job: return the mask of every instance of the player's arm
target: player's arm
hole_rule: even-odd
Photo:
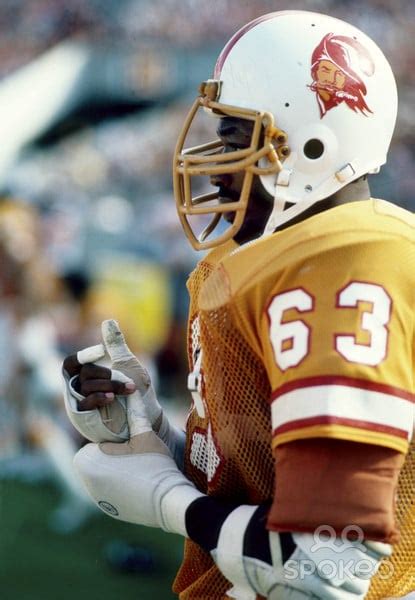
[[[367,592],[371,578],[376,571],[382,558],[390,554],[390,545],[360,540],[356,543],[333,536],[332,546],[321,545],[313,535],[304,533],[281,533],[269,531],[267,524],[269,504],[259,506],[230,504],[203,494],[180,471],[167,448],[144,421],[140,407],[134,408],[134,394],[129,397],[129,426],[134,435],[125,443],[89,444],[80,450],[75,459],[75,467],[88,492],[99,508],[114,518],[133,523],[160,528],[192,539],[211,555],[220,570],[233,586],[233,597],[255,600],[257,594],[274,600],[321,600],[325,599],[362,600]],[[331,565],[331,574],[327,578],[326,565]]]
[[[268,526],[270,504],[256,506],[246,505],[232,506],[217,499],[204,496],[194,501],[186,511],[186,526],[189,537],[211,554],[222,573],[233,583],[241,598],[257,598],[253,592],[274,600],[330,599],[355,600],[365,598],[371,579],[378,569],[381,560],[391,554],[391,545],[364,540],[350,541],[343,537],[337,536],[333,529],[329,529],[330,536],[328,542],[316,532],[312,534],[299,532],[274,532]]]
[[[395,514],[395,502],[399,475],[413,434],[414,410],[412,347],[413,341],[413,309],[412,286],[407,284],[412,274],[397,273],[396,266],[407,255],[409,265],[413,252],[412,245],[393,238],[371,243],[363,241],[345,247],[337,240],[338,245],[309,258],[305,271],[292,270],[284,283],[271,290],[261,323],[264,357],[272,387],[271,410],[273,442],[277,483],[268,521],[269,529],[279,531],[313,531],[322,524],[330,525],[340,535],[349,525],[357,526],[367,540],[396,543],[398,536]]]
[[[277,447],[275,451],[279,485],[276,485],[274,500],[269,514],[268,525],[271,530],[282,531],[291,531],[301,529],[305,531],[314,531],[323,524],[327,524],[340,536],[350,528],[353,535],[356,529],[365,539],[376,540],[393,544],[399,540],[399,534],[395,518],[395,505],[399,474],[405,459],[405,455],[393,449],[373,444],[366,444],[337,439],[312,438],[294,441]]]
[[[376,570],[381,558],[389,552],[389,546],[382,544],[362,544],[356,547],[345,539],[342,550],[357,564],[364,558],[366,569],[363,578],[359,572],[347,573],[328,581],[320,575],[313,547],[313,539],[311,535],[270,532],[267,525],[269,505],[254,506],[229,504],[203,494],[180,472],[167,447],[154,433],[138,390],[127,399],[127,415],[130,439],[123,443],[89,444],[79,451],[75,460],[75,466],[91,497],[102,510],[113,517],[129,522],[162,528],[167,531],[189,537],[210,553],[223,574],[233,585],[240,597],[253,598],[258,594],[272,598],[295,600],[310,598],[334,598],[338,590],[344,600],[362,599],[368,587],[370,575]],[[104,337],[108,351],[114,362],[124,344],[123,338],[117,335],[117,330],[108,328]],[[331,560],[338,562],[341,558],[336,550],[329,554]]]

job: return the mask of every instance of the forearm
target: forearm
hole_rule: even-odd
[[[277,531],[304,531],[313,532],[323,524],[328,525],[339,535],[353,525],[365,539],[391,543],[397,542],[398,534],[395,518],[395,501],[398,478],[404,459],[404,455],[392,449],[372,444],[365,444],[336,439],[317,438],[300,440],[278,446],[275,450],[277,483],[273,502],[268,521],[268,528]]]
[[[314,594],[320,598],[337,598],[334,591],[338,588],[343,598],[359,598],[363,596],[382,556],[387,556],[391,550],[390,544],[397,540],[394,505],[397,482],[404,455],[389,448],[334,439],[310,439],[283,445],[276,452],[276,486],[272,502],[258,506],[241,506],[226,503],[216,498],[204,497],[197,500],[187,509],[186,522],[189,537],[212,555],[221,571],[232,581],[237,580],[259,592],[272,584],[278,572],[278,559],[289,579],[284,585]],[[320,576],[319,565],[328,563],[335,573],[331,579]],[[347,563],[352,566],[343,578],[336,576]],[[353,572],[353,568],[367,570],[363,578]],[[308,576],[297,582],[302,573]],[[330,535],[324,543],[324,534]]]
[[[276,532],[268,529],[270,504],[246,505],[230,504],[220,499],[204,495],[180,472],[168,449],[150,428],[135,436],[125,443],[88,444],[79,451],[75,460],[75,467],[95,503],[112,517],[129,522],[155,527],[190,538],[210,554],[222,573],[245,598],[255,598],[256,594],[281,600],[327,599],[362,600],[368,589],[370,578],[376,571],[381,559],[391,551],[387,544],[361,541],[357,544],[335,536],[330,544],[318,544],[314,536],[308,533]],[[335,570],[335,576],[328,578],[320,569],[320,564],[327,564],[328,559]],[[351,564],[351,570],[341,571],[341,561]],[[358,571],[364,564],[364,577]],[[302,565],[307,565],[306,573]]]
[[[267,503],[257,506],[228,504],[217,499],[204,496],[193,501],[186,511],[186,527],[189,537],[211,554],[218,567],[228,580],[247,598],[253,592],[252,598],[256,598],[256,594],[279,600],[328,599],[359,600],[365,597],[371,578],[377,570],[381,559],[391,553],[390,545],[374,542],[350,542],[343,537],[336,537],[334,533],[327,544],[314,534],[270,531],[267,526],[271,504]],[[327,565],[331,568],[329,577],[326,572]]]

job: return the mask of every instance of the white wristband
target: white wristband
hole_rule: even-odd
[[[228,580],[232,582],[236,589],[240,589],[245,590],[246,595],[250,594],[253,600],[256,598],[256,594],[252,588],[245,572],[243,550],[244,535],[252,516],[258,507],[253,505],[241,505],[230,514],[223,524],[220,533],[216,550],[212,553],[220,570]]]
[[[186,511],[192,502],[204,495],[191,485],[181,485],[175,487],[165,495],[161,502],[161,513],[163,524],[163,529],[169,532],[179,534],[188,538],[188,533],[185,524]]]

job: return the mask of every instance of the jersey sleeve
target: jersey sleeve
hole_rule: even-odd
[[[406,453],[412,436],[414,417],[413,347],[414,309],[413,263],[414,255],[412,244],[395,240],[356,243],[352,246],[332,248],[305,261],[296,263],[284,272],[270,290],[261,319],[261,336],[265,362],[272,388],[271,408],[274,447],[293,441],[314,438],[332,438],[382,446]]]

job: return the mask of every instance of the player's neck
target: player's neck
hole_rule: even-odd
[[[370,198],[370,189],[366,176],[364,176],[341,189],[331,196],[315,203],[308,209],[301,213],[291,220],[277,227],[276,231],[279,231],[298,223],[314,215],[343,204],[354,202],[362,200],[366,200]]]
[[[334,194],[325,200],[330,203],[330,207],[334,207],[343,204],[362,200],[366,200],[370,198],[370,190],[367,177],[365,176],[351,183],[339,190]]]

